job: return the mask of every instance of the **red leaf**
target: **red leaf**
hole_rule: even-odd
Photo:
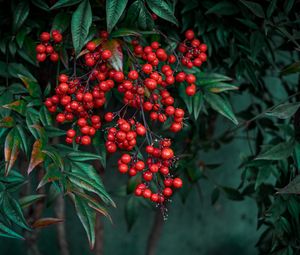
[[[32,224],[32,228],[39,228],[46,227],[50,225],[56,224],[64,221],[62,220],[64,219],[54,218],[43,218],[39,219]]]
[[[45,155],[42,151],[42,143],[40,139],[38,141],[37,139],[33,145],[33,148],[29,165],[27,172],[29,175],[31,172],[36,166],[44,161]]]

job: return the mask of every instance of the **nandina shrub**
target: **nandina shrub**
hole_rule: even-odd
[[[89,239],[90,247],[94,248],[96,215],[110,216],[111,207],[116,207],[113,195],[102,182],[102,175],[107,169],[107,161],[115,175],[128,175],[128,181],[120,189],[126,204],[126,217],[130,229],[142,205],[156,210],[158,215],[167,219],[167,210],[172,207],[172,197],[178,194],[185,200],[194,185],[201,190],[200,180],[211,183],[213,187],[211,196],[212,204],[216,204],[221,193],[231,199],[240,201],[247,197],[255,198],[258,206],[258,226],[265,228],[257,245],[261,254],[297,254],[299,239],[297,235],[299,203],[298,195],[299,119],[298,88],[293,79],[288,80],[284,76],[299,72],[299,62],[283,68],[299,57],[299,45],[297,33],[299,15],[294,11],[300,5],[294,1],[230,1],[159,1],[155,0],[59,1],[34,0],[10,2],[12,14],[1,3],[0,75],[3,86],[0,87],[0,136],[3,159],[0,168],[0,236],[22,239],[25,235],[30,243],[34,235],[29,234],[31,230],[62,222],[63,214],[47,218],[42,217],[42,211],[60,195],[70,198]],[[234,139],[240,131],[249,148],[241,162],[241,183],[236,189],[211,180],[207,170],[215,167],[202,161],[199,151],[217,150]],[[270,73],[279,80],[285,93],[274,96],[266,81]],[[231,96],[236,90],[235,99],[242,94],[251,98],[251,104],[242,97],[235,107],[240,112],[236,115],[231,106]],[[282,58],[282,52],[293,57]],[[295,114],[294,123],[288,122]],[[216,125],[220,133],[215,134]]]

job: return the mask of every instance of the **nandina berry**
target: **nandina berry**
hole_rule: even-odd
[[[145,163],[142,161],[137,161],[135,165],[136,170],[138,171],[142,171],[145,167]]]
[[[67,136],[67,137],[71,138],[75,137],[76,133],[77,132],[73,129],[69,129],[66,134]]]
[[[118,167],[119,171],[122,173],[127,173],[128,171],[128,166],[125,164],[120,164]]]
[[[186,82],[190,83],[191,84],[196,82],[196,78],[193,74],[190,74],[186,75],[186,79],[185,77]]]
[[[36,52],[39,53],[45,53],[46,49],[46,47],[42,44],[38,44],[36,47]]]
[[[153,177],[153,176],[152,172],[148,171],[147,171],[143,173],[143,179],[146,181],[151,181]]]
[[[43,53],[41,54],[37,54],[36,57],[38,62],[44,62],[45,61],[47,56],[45,55],[47,54]]]
[[[170,197],[173,193],[172,189],[168,187],[166,187],[163,191],[163,195],[167,197]]]
[[[131,156],[128,154],[123,154],[121,157],[121,161],[126,164],[130,163],[131,160]]]
[[[121,72],[117,71],[117,73],[116,71],[113,77],[115,81],[120,83],[121,82],[123,81],[125,77],[124,76],[123,72]]]
[[[57,122],[62,123],[65,121],[65,115],[63,113],[59,113],[58,115],[57,113],[56,120]]]
[[[59,58],[59,55],[55,52],[53,52],[50,56],[50,60],[53,62],[57,62]]]
[[[41,41],[46,42],[48,42],[50,39],[50,33],[46,32],[42,32],[44,33],[41,33],[40,37]]]
[[[173,183],[172,183],[175,188],[181,188],[183,183],[181,179],[179,178],[174,178]]]
[[[191,85],[186,87],[186,91],[185,89],[187,95],[190,96],[191,96],[195,95],[196,91],[196,87],[195,84],[191,84]]]
[[[87,124],[87,122],[85,118],[79,118],[77,122],[78,126],[81,127],[88,125]]]
[[[158,202],[159,198],[159,195],[155,193],[153,194],[152,194],[150,199],[151,199],[152,202]]]
[[[101,57],[104,61],[105,60],[109,59],[112,55],[112,54],[110,50],[104,50],[101,55]]]
[[[86,48],[88,50],[92,52],[96,49],[97,46],[95,42],[91,41],[87,43]]]
[[[146,198],[146,199],[151,197],[152,193],[150,189],[145,189],[143,192],[143,197]]]
[[[164,185],[167,187],[171,187],[173,184],[173,179],[172,178],[168,178],[164,180]]]
[[[187,30],[185,33],[185,35],[186,39],[190,40],[194,39],[195,34],[194,34],[193,30]]]
[[[161,157],[164,159],[171,159],[174,155],[174,153],[172,149],[170,148],[163,148],[161,152]]]
[[[91,142],[91,138],[89,136],[85,135],[81,137],[81,141],[82,145],[89,145]]]
[[[148,64],[144,64],[142,68],[142,71],[146,74],[150,74],[152,71],[153,70],[152,65]]]
[[[146,129],[143,125],[139,125],[138,127],[137,125],[136,132],[137,134],[141,136],[144,136],[146,133]]]

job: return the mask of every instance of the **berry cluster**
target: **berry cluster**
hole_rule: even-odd
[[[108,152],[112,153],[116,152],[117,148],[127,150],[129,151],[133,149],[136,144],[136,139],[137,135],[142,136],[146,135],[146,129],[142,124],[137,122],[133,119],[131,119],[128,121],[122,118],[117,121],[117,123],[116,127],[112,127],[108,129],[107,137],[106,138],[107,140],[105,145]],[[107,113],[105,116],[106,121],[109,117],[106,115],[109,114],[109,115],[112,113]]]
[[[137,38],[128,43],[123,42],[122,47],[126,49],[129,66],[127,71],[115,70],[111,62],[112,53],[106,46],[109,41],[109,34],[105,31],[101,31],[99,39],[88,42],[74,64],[77,68],[72,75],[61,74],[58,78],[58,85],[55,89],[55,94],[45,100],[45,104],[51,113],[57,113],[56,121],[62,124],[68,122],[70,126],[66,138],[67,143],[77,143],[83,145],[90,145],[93,137],[97,131],[105,131],[105,148],[110,153],[114,153],[118,150],[122,151],[122,155],[118,162],[118,168],[121,173],[126,173],[130,176],[140,175],[143,182],[139,183],[135,190],[135,194],[151,200],[161,205],[173,194],[173,190],[182,187],[182,179],[173,177],[171,171],[177,159],[171,147],[171,140],[159,137],[151,129],[151,123],[158,121],[162,123],[168,120],[170,124],[169,129],[173,132],[179,132],[183,127],[185,111],[177,107],[173,92],[177,89],[179,84],[184,84],[187,96],[193,96],[196,92],[196,77],[183,69],[180,64],[188,63],[182,59],[187,59],[194,65],[199,65],[199,57],[203,63],[206,49],[206,45],[202,44],[194,37],[194,33],[189,30],[186,33],[186,40],[179,47],[179,51],[186,55],[178,56],[176,52],[168,53],[156,40],[149,45],[143,46]],[[103,107],[107,101],[106,94],[112,90],[121,94],[124,105],[117,112],[103,112]],[[51,38],[43,33],[41,37],[42,42],[48,43]],[[141,150],[147,156],[144,161],[141,157]],[[55,42],[62,41],[56,38],[52,33],[52,37]],[[108,127],[101,129],[103,123]]]
[[[59,60],[59,56],[55,49],[56,44],[57,44],[61,43],[63,38],[61,34],[58,30],[54,30],[50,33],[46,32],[42,32],[40,36],[41,43],[36,46],[36,51],[37,53],[36,58],[38,62],[43,62],[46,60],[47,56],[50,56],[50,60],[53,62],[57,62]]]
[[[182,55],[181,63],[185,66],[189,68],[192,68],[193,66],[200,67],[204,61],[205,62],[207,60],[207,56],[205,52],[207,51],[207,45],[203,43],[199,42],[201,41],[197,39],[196,40],[194,32],[191,30],[187,30],[185,33],[185,38],[184,42],[180,44],[178,48],[179,52],[181,52],[183,56]]]

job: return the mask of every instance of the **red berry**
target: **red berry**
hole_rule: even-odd
[[[59,113],[56,117],[56,121],[60,123],[63,123],[65,120],[65,115],[63,113]]]
[[[50,33],[46,32],[42,32],[44,33],[41,33],[40,37],[41,41],[46,42],[48,42],[50,39]]]
[[[173,181],[173,186],[176,188],[181,188],[183,183],[182,184],[182,180],[179,178],[175,178]]]
[[[185,35],[186,39],[190,40],[194,39],[195,34],[194,34],[193,30],[187,30],[185,33]]]
[[[126,164],[130,163],[131,160],[131,156],[128,154],[123,154],[121,157],[121,161]]]
[[[147,171],[143,173],[143,179],[146,181],[151,181],[153,177],[153,176],[152,172],[148,171]]]
[[[86,136],[82,136],[81,139],[81,143],[84,145],[89,145],[91,142],[91,138],[90,137],[85,135]]]
[[[55,52],[53,52],[50,56],[50,60],[53,62],[57,62],[59,58],[59,55]]]
[[[172,149],[170,148],[163,148],[161,152],[161,158],[166,159],[171,159],[174,155],[174,153]]]
[[[128,171],[128,166],[125,164],[120,164],[118,167],[119,171],[122,173],[127,173]]]
[[[95,50],[97,46],[96,46],[95,42],[91,41],[87,43],[86,48],[87,50],[91,51],[91,52]]]
[[[167,187],[163,190],[163,195],[167,197],[170,197],[171,196],[173,192],[171,188]]]
[[[36,47],[36,52],[39,53],[45,53],[46,49],[46,47],[42,44],[38,44]]]
[[[157,194],[152,194],[151,197],[151,201],[154,202],[158,202],[159,198],[159,195]]]
[[[151,190],[149,189],[145,189],[143,192],[143,197],[146,198],[150,198],[152,194]]]
[[[152,71],[153,70],[152,65],[148,64],[144,64],[142,68],[142,71],[146,74],[150,74]]]
[[[67,134],[67,137],[71,138],[75,137],[76,133],[77,132],[73,129],[69,129],[66,134]]]
[[[37,56],[36,57],[38,62],[44,62],[45,61],[47,56],[45,55],[47,54],[43,53],[41,54],[37,54]]]
[[[104,50],[101,55],[102,59],[105,60],[109,59],[112,55],[111,51],[109,50]]]

